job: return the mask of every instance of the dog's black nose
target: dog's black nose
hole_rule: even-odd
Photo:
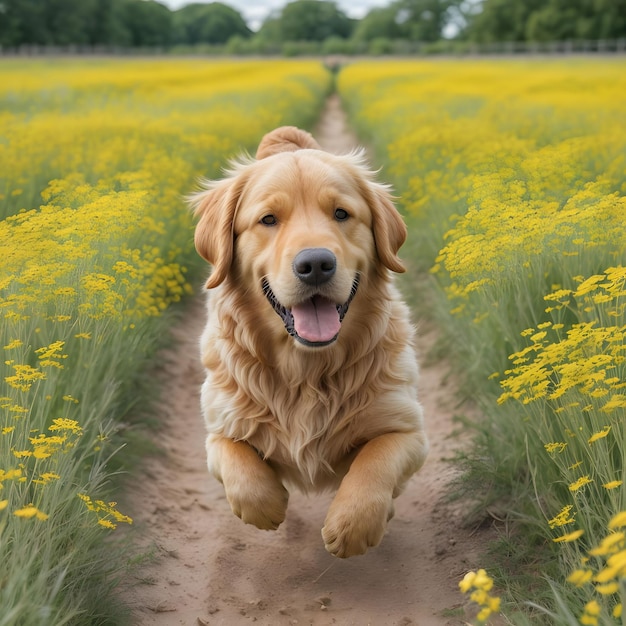
[[[293,269],[294,273],[300,280],[309,285],[314,286],[322,285],[331,279],[336,270],[336,257],[331,251],[325,248],[308,248],[299,252],[296,256],[293,263]]]

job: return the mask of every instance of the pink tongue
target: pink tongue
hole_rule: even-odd
[[[330,341],[336,336],[340,329],[341,324],[336,305],[332,302],[321,296],[315,296],[311,299],[295,306],[291,310],[294,321],[294,327],[299,336],[304,340],[315,343]]]

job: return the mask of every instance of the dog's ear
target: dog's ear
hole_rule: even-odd
[[[302,149],[316,149],[321,150],[321,146],[317,142],[310,133],[293,126],[284,126],[276,129],[265,135],[260,143],[256,153],[256,159],[262,159],[281,152],[290,152]]]
[[[367,200],[372,212],[373,222],[373,230],[376,249],[380,261],[389,269],[398,273],[402,273],[407,270],[397,255],[398,251],[405,241],[407,236],[407,228],[400,214],[393,203],[391,195],[386,186],[373,182],[368,182],[367,186],[368,190]]]
[[[244,175],[223,180],[206,190],[193,195],[189,199],[195,215],[200,218],[196,226],[194,238],[195,247],[199,254],[213,266],[211,274],[206,284],[207,290],[216,287],[225,280],[232,264],[234,251],[234,223],[235,215],[245,180]]]

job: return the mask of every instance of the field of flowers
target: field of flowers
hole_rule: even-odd
[[[430,288],[403,283],[412,301],[433,314],[483,418],[468,424],[475,436],[466,456],[463,489],[473,499],[477,515],[487,510],[507,524],[483,571],[469,573],[460,586],[480,607],[480,621],[500,610],[513,624],[620,624],[626,592],[626,268],[626,61],[572,59],[556,61],[534,60],[358,62],[341,70],[337,84],[354,126],[385,163],[385,179],[392,179],[411,227],[409,262],[432,276]],[[0,64],[0,513],[0,624],[122,623],[110,591],[133,559],[132,534],[111,532],[132,523],[118,500],[138,415],[147,420],[156,395],[147,373],[175,308],[204,270],[193,251],[192,222],[181,197],[195,188],[198,176],[216,176],[225,159],[247,146],[251,151],[266,130],[283,123],[311,127],[332,81],[320,63],[309,61],[98,60],[4,61]]]
[[[192,223],[182,196],[196,188],[198,176],[215,177],[226,160],[247,146],[251,151],[264,133],[280,123],[308,126],[316,119],[330,85],[330,74],[316,61],[293,61],[105,60],[2,61],[0,69],[0,385],[0,625],[123,623],[111,599],[111,589],[132,558],[132,533],[119,540],[111,530],[132,521],[114,501],[121,484],[116,476],[128,460],[122,447],[133,437],[132,415],[149,415],[155,392],[148,379],[150,358],[163,343],[162,332],[172,305],[191,292],[198,277]]]
[[[442,334],[483,417],[471,426],[476,437],[464,460],[467,470],[461,490],[472,495],[477,508],[504,520],[501,543],[494,549],[492,574],[503,595],[502,605],[492,594],[493,579],[485,572],[473,573],[460,585],[482,608],[478,618],[483,621],[499,607],[514,625],[524,624],[534,610],[534,620],[551,624],[619,624],[626,595],[626,537],[622,512],[626,507],[626,252],[626,62],[622,59],[570,59],[554,60],[452,60],[354,63],[339,75],[339,89],[357,130],[368,139],[383,161],[409,218],[415,266],[431,271],[433,302],[426,305],[442,324]],[[546,576],[542,586],[533,575],[539,570]]]

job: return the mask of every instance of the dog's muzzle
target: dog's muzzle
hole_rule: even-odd
[[[310,347],[323,347],[331,344],[337,339],[342,322],[358,289],[360,277],[357,273],[352,285],[350,294],[345,303],[338,305],[322,295],[317,294],[289,309],[285,307],[279,302],[265,278],[262,283],[263,292],[274,310],[281,319],[288,333],[303,345]]]

